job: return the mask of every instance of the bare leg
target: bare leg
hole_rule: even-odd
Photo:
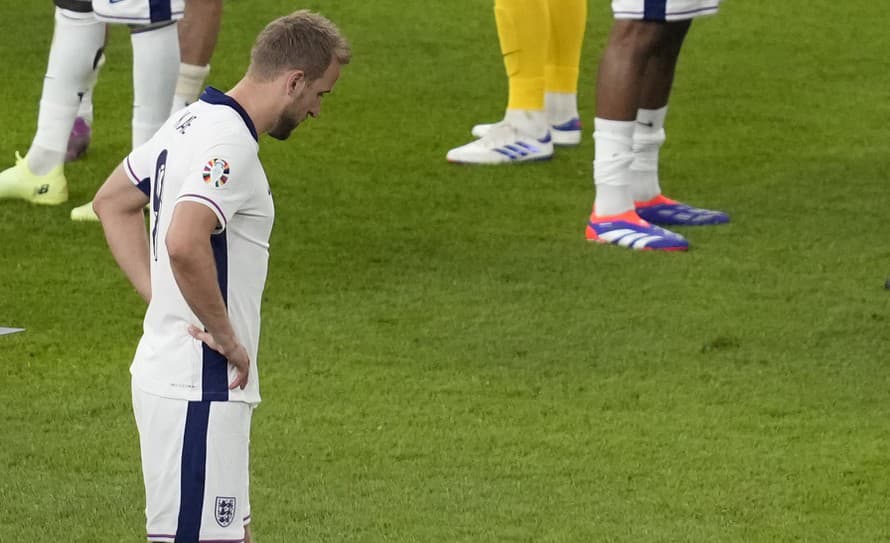
[[[691,24],[691,20],[664,24],[666,29],[664,39],[650,57],[646,65],[640,93],[638,107],[645,109],[657,109],[667,105],[673,82],[675,70],[682,46]]]
[[[651,59],[657,56],[666,43],[670,42],[673,26],[679,23],[665,23],[629,20],[615,20],[598,72],[596,90],[597,99],[596,114],[598,118],[623,121],[631,121],[635,119]]]
[[[183,18],[179,23],[179,35],[181,62],[198,66],[205,66],[210,63],[216,44],[221,24],[222,8],[222,0],[187,0],[185,12]]]

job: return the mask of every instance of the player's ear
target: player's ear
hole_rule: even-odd
[[[290,73],[287,79],[287,92],[289,96],[291,96],[300,92],[305,88],[306,82],[305,73],[301,70],[295,70]]]

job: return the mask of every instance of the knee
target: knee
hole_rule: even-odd
[[[654,53],[668,36],[667,24],[648,21],[626,20],[616,20],[609,38],[609,48],[619,50],[625,55],[636,56],[648,56]]]
[[[649,21],[617,20],[612,28],[612,32],[609,37],[609,48],[626,56],[641,58],[648,58],[654,55],[667,53],[672,54],[675,50],[679,51],[689,27],[689,21],[670,22],[668,23]]]

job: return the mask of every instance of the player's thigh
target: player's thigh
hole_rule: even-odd
[[[92,7],[97,19],[105,22],[135,25],[147,25],[178,20],[182,18],[184,10],[184,0],[92,0]]]
[[[615,19],[624,19],[654,21],[666,21],[685,20],[716,13],[721,0],[612,0],[612,8]]]
[[[132,392],[134,413],[139,435],[142,466],[146,503],[146,526],[148,534],[164,534],[175,533],[181,502],[181,485],[183,478],[183,449],[186,432],[186,424],[189,417],[189,402],[152,395],[133,387]]]
[[[236,537],[243,537],[243,528],[250,520],[249,485],[249,448],[252,407],[248,404],[240,402],[211,402],[207,433],[206,475],[204,491],[204,499],[201,540],[221,540]]]

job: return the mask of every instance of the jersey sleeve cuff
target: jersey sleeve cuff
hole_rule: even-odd
[[[189,201],[205,205],[207,207],[216,215],[220,226],[217,230],[217,233],[225,230],[227,223],[227,219],[221,207],[213,200],[203,195],[192,193],[187,193],[179,196],[176,202],[185,201]]]
[[[134,185],[137,188],[147,196],[150,194],[150,178],[140,179],[134,170],[130,161],[129,156],[124,159],[123,168],[127,176]]]

